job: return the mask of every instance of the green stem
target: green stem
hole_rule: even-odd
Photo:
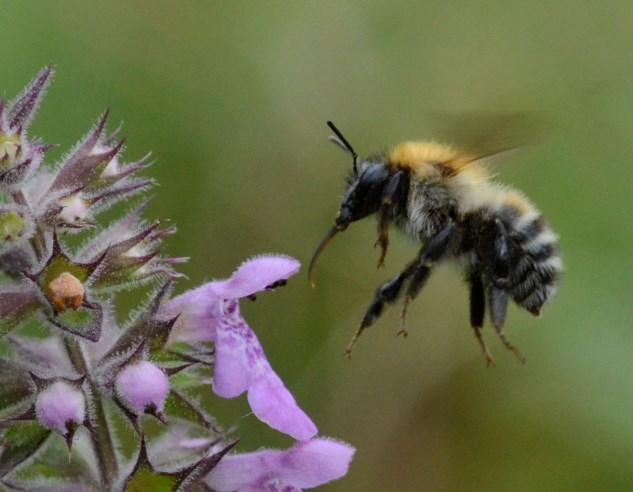
[[[102,397],[98,386],[93,379],[78,342],[66,338],[65,343],[70,358],[75,368],[80,374],[84,374],[89,385],[92,396],[92,411],[90,417],[90,422],[95,430],[91,434],[101,476],[101,484],[102,490],[110,490],[110,486],[114,483],[118,476],[118,463],[116,457],[112,435],[109,430]]]
[[[113,484],[118,476],[118,465],[111,434],[109,430],[102,398],[95,384],[91,384],[94,400],[93,402],[94,406],[95,433],[93,437],[93,442],[98,459],[101,475],[103,490],[109,490],[111,485]]]

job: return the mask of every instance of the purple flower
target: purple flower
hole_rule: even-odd
[[[275,429],[301,441],[310,439],[316,435],[317,428],[307,415],[298,407],[295,400],[268,362],[257,337],[240,314],[239,298],[253,296],[258,292],[284,284],[288,278],[298,272],[300,265],[295,259],[285,256],[261,256],[245,261],[228,280],[207,283],[171,300],[161,312],[162,317],[180,315],[172,333],[172,341],[185,341],[189,342],[210,341],[215,342],[215,365],[213,387],[216,394],[225,398],[234,398],[248,390],[248,400],[253,412],[259,419]]]
[[[85,399],[83,393],[72,385],[63,381],[57,381],[49,386],[39,394],[36,400],[35,407],[37,418],[41,425],[51,430],[56,431],[62,435],[72,434],[77,426],[83,424],[85,417]]]
[[[265,450],[249,453],[225,456],[207,477],[206,482],[216,492],[300,492],[304,489],[310,489],[340,478],[346,474],[355,451],[353,447],[343,443],[327,439],[315,439],[297,444],[285,451]]]
[[[152,363],[147,361],[140,361],[140,362],[129,365],[122,369],[116,377],[115,388],[118,395],[128,408],[138,415],[142,414],[147,411],[154,412],[162,412],[167,395],[169,391],[169,384],[167,376],[162,370]]]

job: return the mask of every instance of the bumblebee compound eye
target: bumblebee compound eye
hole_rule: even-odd
[[[378,211],[381,207],[384,189],[390,178],[390,172],[386,165],[381,162],[373,162],[369,163],[363,163],[364,169],[356,180],[349,187],[347,192],[342,201],[337,219],[337,224],[344,224],[345,226],[352,222],[362,219]]]

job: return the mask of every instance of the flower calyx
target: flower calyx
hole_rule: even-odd
[[[94,261],[85,263],[75,260],[65,252],[55,231],[53,235],[53,243],[51,255],[39,271],[25,274],[39,289],[42,294],[45,305],[44,313],[48,321],[56,327],[92,341],[97,341],[100,337],[103,319],[103,308],[101,304],[90,299],[91,277],[101,264],[103,257],[98,258]]]

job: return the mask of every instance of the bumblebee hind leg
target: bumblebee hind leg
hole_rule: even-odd
[[[495,238],[493,247],[494,251],[493,276],[491,283],[488,289],[488,304],[492,323],[499,338],[506,348],[515,354],[518,360],[523,364],[525,363],[525,358],[518,348],[513,345],[507,338],[503,329],[506,317],[509,296],[505,290],[509,282],[510,264],[510,251],[511,245],[507,230],[502,221],[498,218],[494,220]]]
[[[498,337],[507,349],[514,353],[518,360],[524,365],[526,359],[519,349],[510,342],[506,336],[503,327],[506,316],[508,301],[508,294],[504,291],[496,287],[491,286],[488,293],[489,309],[492,322]]]
[[[469,280],[470,292],[470,322],[481,349],[486,359],[486,363],[487,367],[494,366],[495,362],[489,350],[481,332],[483,326],[485,315],[485,292],[481,274],[477,273],[471,273]]]

